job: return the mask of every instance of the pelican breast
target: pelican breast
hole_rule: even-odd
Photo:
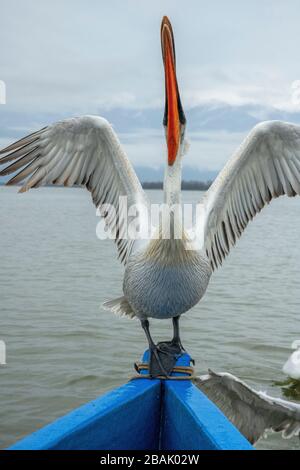
[[[158,239],[151,240],[146,250],[138,252],[129,258],[125,272],[123,289],[125,295],[137,316],[164,319],[173,317],[182,314],[199,302],[206,290],[212,272],[208,258],[203,252],[192,250],[187,250],[184,240]]]

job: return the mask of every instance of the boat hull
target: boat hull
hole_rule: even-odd
[[[189,380],[165,380],[141,378],[132,381],[84,405],[62,417],[38,431],[26,437],[9,448],[9,450],[249,450],[253,448],[250,444],[211,401]],[[186,354],[177,360],[177,366],[190,366],[190,357]],[[147,361],[147,353],[142,360]]]

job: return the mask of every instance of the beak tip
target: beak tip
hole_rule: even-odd
[[[161,32],[162,34],[168,30],[171,34],[172,36],[173,34],[173,32],[171,23],[168,17],[167,16],[163,16],[161,24]]]
[[[171,48],[173,58],[174,66],[176,61],[175,56],[175,49],[174,36],[172,26],[170,21],[168,17],[164,16],[162,20],[161,27],[161,42],[163,61],[165,64],[165,52],[167,47]]]
[[[162,19],[161,25],[163,26],[165,25],[169,25],[167,26],[171,27],[171,23],[168,17],[169,16],[164,15]]]

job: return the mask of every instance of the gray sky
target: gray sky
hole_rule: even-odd
[[[212,170],[219,169],[242,139],[255,123],[263,119],[276,118],[300,122],[300,109],[297,84],[292,89],[292,84],[300,78],[300,26],[300,1],[265,0],[246,2],[232,0],[188,1],[184,3],[180,0],[141,1],[133,0],[53,0],[49,2],[39,0],[0,0],[0,79],[5,81],[7,89],[7,105],[0,105],[0,145],[62,117],[84,114],[101,114],[112,122],[135,165],[157,167],[164,164],[163,134],[161,125],[164,99],[163,71],[160,46],[160,21],[165,13],[171,20],[175,34],[178,76],[183,104],[186,110],[191,147],[185,161],[186,165]]]

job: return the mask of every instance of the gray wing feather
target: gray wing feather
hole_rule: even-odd
[[[300,404],[295,403],[280,399],[271,397],[262,392],[258,392],[252,389],[245,383],[229,373],[215,373],[209,369],[209,374],[195,378],[194,382],[197,387],[208,396],[208,398],[218,406],[227,417],[251,443],[255,443],[262,436],[268,431],[278,432],[282,432],[283,437],[289,437],[300,434]]]
[[[243,232],[250,220],[267,204],[273,199],[283,195],[291,197],[300,194],[300,126],[278,121],[269,121],[257,125],[244,140],[240,147],[227,163],[205,195],[202,210],[202,215],[197,224],[196,228],[198,243],[205,248],[213,269],[217,268],[222,262]]]
[[[132,243],[125,234],[126,227],[123,223],[125,216],[119,206],[119,196],[128,196],[128,205],[135,204],[148,208],[149,203],[130,162],[122,149],[118,139],[111,126],[105,119],[95,116],[83,116],[83,117],[67,119],[48,126],[16,142],[0,151],[0,165],[10,162],[13,162],[0,172],[0,176],[15,174],[7,183],[9,185],[23,183],[20,192],[48,184],[71,186],[75,185],[84,186],[91,192],[92,198],[96,207],[105,204],[109,204],[114,207],[117,213],[117,217],[112,216],[114,212],[100,211],[105,218],[108,228],[115,233],[119,256],[122,261],[126,262]],[[139,224],[143,224],[144,220],[139,220]]]

